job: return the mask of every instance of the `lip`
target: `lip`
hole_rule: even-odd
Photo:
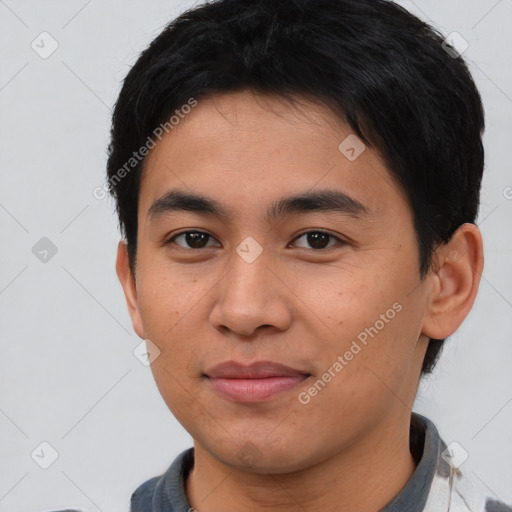
[[[312,375],[304,371],[270,361],[260,361],[247,365],[242,364],[235,361],[228,361],[215,366],[204,373],[208,381],[216,392],[220,393],[224,397],[237,402],[260,402],[268,400],[276,396],[291,390],[299,385]]]
[[[227,361],[219,364],[206,371],[205,374],[210,378],[246,379],[259,379],[273,377],[295,377],[301,375],[309,375],[308,372],[297,369],[275,362],[263,360],[248,364],[239,363],[235,361]]]

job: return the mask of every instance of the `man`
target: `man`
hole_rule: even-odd
[[[487,495],[461,470],[456,449],[445,445],[431,421],[411,411],[421,375],[433,369],[445,339],[457,329],[473,306],[483,266],[482,238],[475,224],[484,159],[482,140],[484,117],[480,96],[462,59],[428,26],[397,5],[386,0],[220,0],[196,7],[169,24],[142,54],[125,79],[114,113],[108,168],[109,185],[116,202],[124,240],[119,243],[116,267],[136,333],[146,341],[152,371],[165,403],[194,439],[194,447],[182,453],[163,475],[147,480],[132,495],[132,512],[299,511],[507,511],[511,508]]]

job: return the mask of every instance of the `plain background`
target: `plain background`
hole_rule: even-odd
[[[131,353],[140,341],[132,328],[114,266],[118,233],[113,201],[93,197],[94,188],[105,184],[106,147],[109,141],[110,113],[124,77],[137,56],[171,19],[194,3],[190,1],[78,0],[0,0],[1,65],[0,70],[0,222],[2,241],[0,256],[0,511],[30,512],[75,507],[83,511],[127,512],[132,491],[145,480],[162,473],[178,453],[192,445],[191,438],[169,412],[159,394],[149,368],[142,365]],[[484,237],[486,262],[479,294],[470,316],[446,346],[439,368],[420,387],[415,410],[433,419],[446,443],[457,441],[470,455],[463,468],[471,478],[485,483],[490,494],[512,503],[512,371],[512,266],[512,187],[510,156],[512,129],[512,76],[510,54],[512,43],[512,0],[451,1],[437,0],[405,0],[398,2],[448,35],[456,30],[470,45],[464,54],[483,97],[486,113],[486,165],[479,222]],[[47,470],[37,466],[30,454],[45,440],[58,451],[58,459]],[[45,60],[30,45],[45,30],[60,46]],[[58,252],[43,263],[31,250],[44,236],[51,240]]]

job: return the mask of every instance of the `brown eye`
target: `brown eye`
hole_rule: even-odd
[[[187,249],[201,249],[207,247],[207,243],[210,238],[213,238],[209,234],[199,231],[188,231],[176,235],[169,239],[166,244],[174,243],[180,247]],[[184,241],[185,245],[175,242],[181,238]]]
[[[343,243],[343,241],[337,237],[326,232],[320,231],[308,231],[310,232],[304,233],[294,240],[298,240],[304,237],[307,243],[310,247],[302,247],[307,248],[312,248],[318,250],[320,250],[332,247],[333,245],[327,247],[329,239],[333,239],[339,241],[337,242]]]

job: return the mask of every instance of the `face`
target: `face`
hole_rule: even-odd
[[[137,334],[157,346],[161,353],[150,366],[158,387],[168,407],[200,446],[223,463],[256,472],[277,473],[304,469],[356,445],[358,441],[410,414],[404,403],[412,407],[427,339],[421,332],[429,293],[419,275],[419,260],[411,208],[375,150],[358,145],[349,127],[323,106],[303,101],[298,108],[277,97],[240,92],[200,100],[188,115],[152,149],[146,159],[139,197],[136,299],[132,317]],[[242,368],[228,366],[224,373],[213,368],[224,362],[237,362]],[[285,365],[289,370],[267,363],[247,369],[250,364],[263,361]]]

